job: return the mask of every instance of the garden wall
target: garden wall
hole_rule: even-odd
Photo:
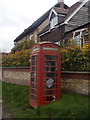
[[[87,95],[90,95],[90,90],[89,92],[90,86],[90,72],[66,72],[62,71],[61,74],[61,85],[62,91],[66,91],[67,93],[67,91],[72,92],[79,93]],[[30,71],[29,73],[30,69],[28,68],[24,68],[25,67],[21,68],[3,68],[2,71],[2,80],[8,83],[13,83],[18,84],[29,85],[30,81]]]

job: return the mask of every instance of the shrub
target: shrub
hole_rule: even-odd
[[[35,43],[33,39],[31,40],[27,38],[28,39],[21,40],[15,43],[15,45],[12,49],[11,52],[14,52],[22,50],[31,49],[32,47]]]
[[[62,70],[67,71],[90,71],[89,64],[90,66],[89,62],[90,58],[90,44],[85,44],[81,50],[79,46],[74,47],[70,46],[66,48],[62,49],[61,50],[62,65]]]
[[[2,60],[2,66],[5,67],[16,67],[25,66],[29,66],[30,63],[29,62],[30,55],[31,51],[31,49],[26,49],[28,50],[24,50],[18,51],[14,53],[10,53],[6,55],[3,55]]]
[[[90,71],[90,62],[89,64],[90,58],[90,44],[85,44],[81,50],[79,46],[73,47],[75,46],[69,46],[65,48],[62,48],[61,51],[61,70],[66,71]],[[27,50],[16,51],[18,52],[6,54],[2,56],[3,60],[2,61],[2,66],[5,67],[15,67],[28,66],[30,65],[29,61],[31,52],[31,49],[25,49]]]

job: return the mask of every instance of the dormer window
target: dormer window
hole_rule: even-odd
[[[55,28],[55,27],[58,23],[58,17],[56,15],[55,17],[51,19],[50,23],[51,29]]]

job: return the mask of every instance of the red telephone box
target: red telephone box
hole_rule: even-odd
[[[30,57],[30,106],[31,106],[35,108],[36,108],[40,105],[45,105],[52,102],[53,101],[60,99],[60,95],[61,91],[60,86],[61,70],[61,66],[60,65],[61,61],[60,52],[60,46],[57,45],[50,42],[41,42],[37,44],[32,48],[32,53]]]

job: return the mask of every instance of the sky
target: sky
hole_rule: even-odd
[[[11,50],[14,46],[14,42],[13,42],[15,38],[19,36],[24,30],[25,29],[27,28],[36,20],[48,10],[57,3],[58,0],[0,0],[0,51],[5,52],[10,52]],[[77,2],[79,0],[64,0],[65,4],[69,6],[70,6]]]

